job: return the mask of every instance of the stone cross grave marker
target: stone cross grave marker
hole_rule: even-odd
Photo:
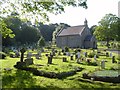
[[[25,48],[23,48],[19,51],[21,52],[21,56],[20,61],[23,62],[24,56],[25,51],[26,52]]]

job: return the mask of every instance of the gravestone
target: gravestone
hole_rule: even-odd
[[[88,56],[87,52],[84,52],[84,56],[87,57]]]
[[[50,53],[50,57],[54,58],[53,57],[53,53]]]
[[[66,56],[70,56],[70,53],[68,52],[66,52]]]
[[[20,55],[20,54],[17,50],[15,53],[15,57],[19,57]]]
[[[113,63],[117,62],[115,60],[115,56],[112,56],[112,63]]]
[[[61,55],[61,51],[60,52],[59,50],[58,55]]]
[[[52,52],[53,56],[55,56],[55,51]]]
[[[41,56],[41,51],[38,51],[37,53],[39,56],[40,58]]]
[[[77,55],[79,59],[80,57],[80,52],[77,52]]]
[[[26,52],[25,48],[23,48],[19,51],[21,52],[21,56],[20,61],[23,62],[24,56],[25,51]]]
[[[32,65],[33,63],[33,58],[29,58],[31,59],[25,59],[25,61],[23,61],[27,64],[25,65]]]
[[[67,62],[67,58],[63,57],[63,62]]]
[[[94,55],[94,60],[96,63],[96,55]]]
[[[101,68],[104,69],[105,69],[105,61],[103,59],[101,62]]]
[[[70,56],[71,60],[73,60],[73,55]]]
[[[39,54],[34,55],[36,56],[36,59],[40,59],[39,56]]]
[[[44,50],[45,49],[41,48],[41,52],[44,52]]]
[[[31,59],[32,55],[31,51],[30,53],[29,51],[27,54],[27,59]]]
[[[110,57],[112,57],[112,53],[110,53]]]
[[[50,57],[52,56],[48,57],[48,64],[52,64],[52,57]]]

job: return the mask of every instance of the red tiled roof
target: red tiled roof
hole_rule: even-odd
[[[77,35],[81,34],[85,27],[85,25],[81,25],[77,26],[69,27],[67,29],[63,29],[59,35],[57,36],[61,36],[72,35]]]

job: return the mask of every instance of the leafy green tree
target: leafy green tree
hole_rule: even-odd
[[[60,0],[36,0],[38,1],[34,0],[2,0],[4,1],[0,1],[1,15],[3,15],[7,13],[7,14],[14,11],[18,13],[19,15],[23,17],[24,16],[26,18],[30,18],[28,19],[33,18],[31,19],[35,18],[35,21],[39,20],[39,16],[41,16],[40,22],[41,21],[49,21],[49,19],[48,14],[51,13],[55,14],[59,14],[65,11],[65,9],[64,11],[65,6],[70,6],[77,7],[82,6],[83,8],[87,8],[87,6],[86,1],[88,0],[66,0],[68,1]]]
[[[52,39],[53,43],[55,43],[57,34],[59,33],[59,31],[68,27],[71,27],[68,25],[63,23],[59,23],[61,24],[57,25],[55,30],[52,35]]]
[[[8,25],[2,20],[4,19],[0,19],[0,33],[4,39],[5,38],[8,37],[12,38],[16,35],[14,35],[12,30],[6,26]]]
[[[46,41],[52,41],[52,36],[53,30],[54,32],[57,24],[51,24],[47,25],[42,23],[39,23],[37,27],[40,31],[41,34],[45,40]]]
[[[42,47],[45,46],[45,41],[43,37],[41,36],[39,40],[38,41],[37,45],[38,47]]]
[[[68,1],[70,0],[67,1],[61,0],[54,1],[56,0],[42,0],[38,1],[34,0],[0,0],[0,16],[4,16],[9,14],[13,15],[17,15],[21,17],[22,18],[30,20],[31,19],[36,19],[34,20],[36,23],[36,25],[38,21],[44,22],[45,21],[49,21],[49,19],[48,14],[51,13],[55,14],[59,14],[63,12],[64,12],[65,5],[66,6],[70,6],[77,7],[82,6],[83,8],[87,8],[87,6],[86,1],[88,0],[77,0],[79,1],[73,0]],[[10,30],[4,29],[6,30],[2,31],[2,33],[4,36],[5,37],[9,35],[11,37],[14,35],[10,34],[13,32]],[[3,26],[5,26],[4,24]]]
[[[107,46],[109,46],[109,41],[115,39],[117,34],[117,29],[115,27],[116,22],[117,24],[118,18],[116,15],[110,14],[106,14],[101,20],[101,22],[100,20],[98,24],[100,25],[96,27],[95,30],[94,34],[95,34],[98,40],[105,40],[107,42]]]
[[[90,30],[92,34],[95,32],[95,27],[96,29],[97,25],[94,25],[90,27]]]
[[[35,43],[39,40],[40,36],[40,35],[39,31],[35,28],[31,26],[26,25],[22,25],[21,31],[20,34],[19,41],[23,44],[27,43],[30,44],[34,42]]]

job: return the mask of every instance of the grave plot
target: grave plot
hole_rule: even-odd
[[[120,70],[99,70],[101,71],[96,71],[92,73],[86,74],[84,72],[83,77],[83,78],[95,80],[93,81],[96,81],[108,82],[115,83],[120,83],[120,72],[119,74]]]
[[[75,74],[78,72],[82,71],[84,69],[80,67],[78,67],[69,63],[66,63],[66,62],[69,56],[70,59],[70,53],[68,51],[69,55],[67,53],[66,56],[62,56],[63,58],[63,60],[61,59],[56,59],[56,58],[61,57],[61,56],[56,56],[57,52],[56,50],[51,50],[53,51],[49,53],[51,54],[46,54],[44,51],[44,55],[41,57],[45,59],[40,60],[43,61],[47,61],[46,64],[42,65],[40,65],[40,66],[33,63],[33,58],[30,57],[34,56],[32,54],[28,52],[27,57],[27,59],[23,60],[25,51],[24,49],[21,49],[21,55],[20,62],[17,62],[15,66],[14,64],[14,67],[19,69],[29,71],[33,73],[34,75],[47,77],[52,78],[59,78],[59,79],[74,75]],[[37,58],[36,60],[38,61]],[[55,58],[53,57],[57,57]],[[68,60],[70,61],[72,60]]]

